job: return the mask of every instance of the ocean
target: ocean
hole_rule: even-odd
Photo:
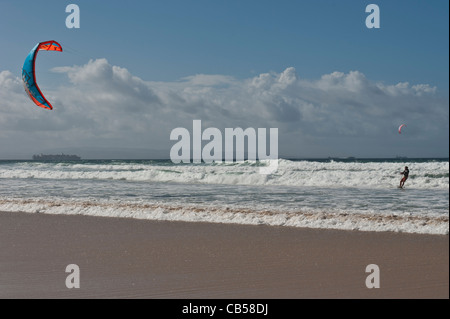
[[[87,160],[70,162],[0,161],[0,211],[19,211],[31,213],[81,215],[145,219],[152,220],[224,223],[368,231],[386,231],[429,234],[449,234],[449,159],[352,159],[319,159],[297,160],[279,159],[278,169],[271,175],[260,174],[260,168],[266,166],[267,162],[254,162],[199,164],[175,164],[168,160]],[[398,188],[404,166],[409,166],[410,176],[402,190]]]

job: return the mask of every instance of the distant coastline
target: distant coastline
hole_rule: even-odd
[[[326,157],[299,157],[281,156],[278,160],[287,160],[296,162],[303,161],[332,162],[330,161],[339,162],[401,162],[405,161],[412,162],[441,161],[449,161],[449,157],[403,157],[399,156],[387,157],[334,157],[330,156]],[[16,161],[45,160],[47,159],[40,159],[42,155],[43,157],[52,156],[56,156],[60,158],[56,160],[63,160],[60,155],[67,156],[74,156],[75,160],[90,161],[112,161],[135,162],[144,162],[148,161],[165,162],[171,162],[170,158],[147,157],[149,158],[139,157],[135,158],[117,157],[112,156],[110,157],[94,157],[82,158],[77,155],[68,155],[63,153],[55,155],[41,154],[33,155],[33,158],[26,157],[8,158],[0,158],[1,163],[2,162]]]
[[[46,154],[33,155],[32,158],[32,160],[37,161],[80,161],[81,159],[82,158],[76,155],[69,155],[62,153],[63,154],[58,154],[54,155]]]

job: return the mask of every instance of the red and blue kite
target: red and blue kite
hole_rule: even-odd
[[[53,51],[57,51],[62,52],[62,47],[58,42],[54,41],[45,41],[37,44],[30,52],[25,60],[22,71],[22,78],[25,90],[30,98],[37,106],[48,109],[52,110],[54,108],[52,106],[44,96],[38,86],[36,82],[35,71],[35,63],[37,54],[39,50]]]

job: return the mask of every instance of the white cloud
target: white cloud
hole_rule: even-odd
[[[69,82],[48,93],[55,108],[52,112],[33,106],[24,93],[21,80],[8,71],[0,71],[0,148],[0,157],[5,151],[5,144],[12,148],[22,145],[22,147],[60,145],[155,148],[170,150],[169,134],[171,130],[177,127],[191,128],[193,119],[201,119],[204,128],[211,126],[222,129],[226,127],[278,127],[280,135],[280,150],[300,155],[299,150],[312,150],[323,149],[323,154],[334,149],[350,149],[358,144],[362,146],[361,152],[370,150],[369,140],[384,140],[394,132],[399,123],[409,122],[415,129],[409,131],[411,135],[425,140],[439,138],[448,144],[448,98],[437,97],[437,89],[426,84],[399,83],[392,85],[371,82],[359,70],[347,73],[337,72],[323,75],[319,80],[302,79],[292,66],[280,73],[267,73],[243,80],[221,75],[193,75],[174,82],[149,82],[131,74],[127,69],[109,64],[106,59],[98,59],[81,66],[53,68],[54,72],[66,74]],[[372,147],[382,148],[381,144]]]

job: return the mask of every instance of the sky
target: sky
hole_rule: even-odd
[[[172,130],[182,127],[192,132],[193,120],[202,120],[202,129],[213,127],[224,133],[225,128],[278,128],[278,151],[281,158],[361,157],[374,158],[402,156],[413,157],[449,157],[449,2],[440,0],[423,1],[403,0],[390,1],[328,0],[262,0],[122,1],[0,0],[0,159],[29,159],[35,153],[71,153],[87,158],[168,158],[175,141],[169,139]],[[21,69],[26,56],[37,43],[54,39],[62,45],[63,52],[39,52],[36,62],[36,82],[55,109],[50,111],[35,106],[23,90]],[[380,28],[366,28],[366,6],[373,3],[379,6]],[[66,28],[66,7],[76,3],[80,10],[80,28]],[[397,131],[401,124],[407,124],[400,135]]]

